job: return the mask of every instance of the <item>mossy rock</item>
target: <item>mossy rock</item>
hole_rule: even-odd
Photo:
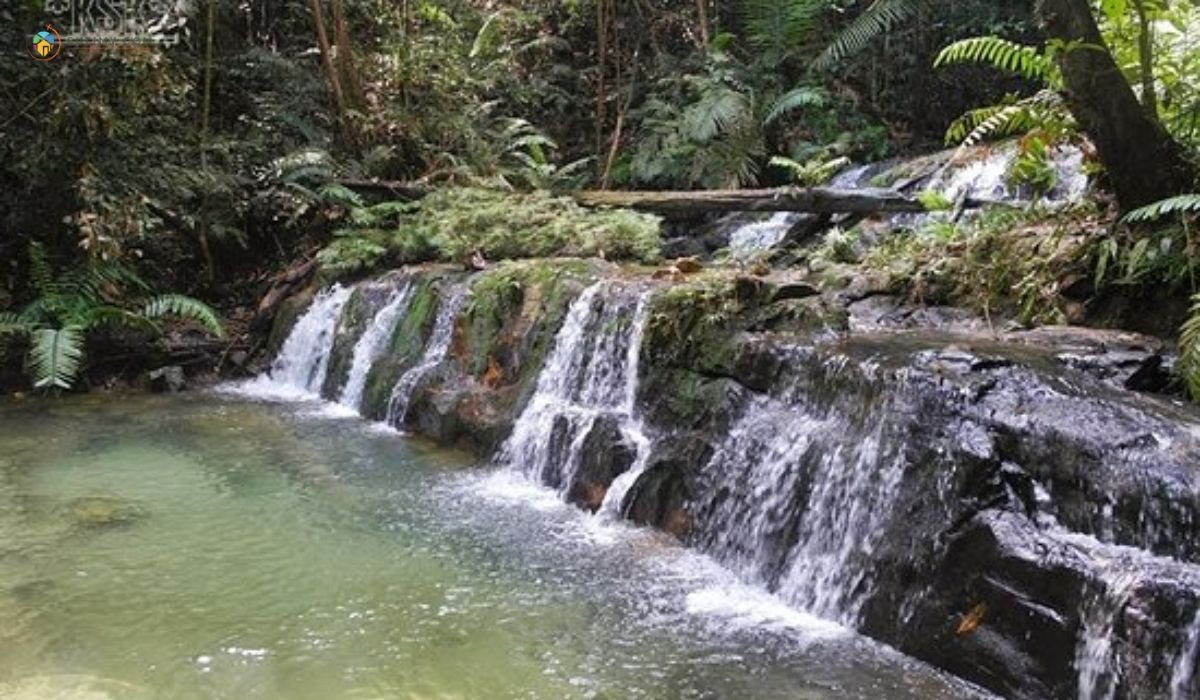
[[[336,328],[334,340],[330,351],[325,380],[321,389],[321,395],[327,399],[335,399],[347,381],[353,360],[355,346],[366,330],[370,321],[384,303],[389,290],[385,287],[361,286],[354,290],[344,306]]]
[[[67,508],[67,515],[74,525],[90,529],[95,529],[131,525],[144,519],[149,513],[139,504],[119,498],[106,496],[90,496],[77,498],[71,501]]]
[[[387,352],[373,364],[366,378],[361,409],[364,415],[373,420],[381,420],[385,418],[393,389],[402,375],[420,360],[435,322],[443,290],[452,281],[432,276],[416,276],[411,283],[415,285],[405,310],[392,333]]]
[[[268,357],[276,357],[300,317],[312,302],[313,297],[312,292],[307,292],[292,296],[281,301],[275,314],[271,329],[267,339],[266,352]]]

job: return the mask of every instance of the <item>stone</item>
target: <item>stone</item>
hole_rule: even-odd
[[[68,516],[74,524],[87,528],[104,528],[131,525],[145,518],[147,514],[144,508],[138,504],[115,497],[103,496],[91,496],[74,499],[68,506]]]
[[[622,432],[619,418],[603,414],[594,420],[582,442],[580,462],[567,487],[567,500],[587,510],[594,512],[598,510],[608,489],[616,478],[629,469],[636,457],[636,448]]]
[[[147,375],[151,390],[158,392],[178,392],[186,389],[186,378],[182,367],[173,365],[150,371]]]

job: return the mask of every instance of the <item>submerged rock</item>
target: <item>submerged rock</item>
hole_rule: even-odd
[[[103,528],[130,525],[142,520],[149,514],[142,506],[136,503],[115,497],[103,496],[76,497],[67,507],[68,517],[75,525],[86,528]]]

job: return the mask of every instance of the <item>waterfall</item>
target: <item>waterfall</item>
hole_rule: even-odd
[[[324,380],[337,324],[343,308],[351,296],[351,290],[338,284],[316,295],[306,312],[298,319],[266,375],[253,383],[264,393],[318,395]],[[250,390],[254,391],[256,387],[251,385]]]
[[[1078,700],[1113,700],[1121,677],[1119,664],[1114,647],[1114,636],[1118,618],[1138,578],[1136,572],[1126,571],[1117,571],[1110,580],[1105,581],[1106,587],[1105,591],[1084,607],[1083,625],[1076,652],[1076,668],[1078,675]]]
[[[455,321],[466,300],[468,288],[467,284],[454,287],[439,303],[438,312],[432,332],[419,362],[403,374],[397,381],[392,391],[387,411],[386,422],[391,425],[401,426],[407,414],[412,394],[420,380],[437,367],[447,357],[453,336]]]
[[[1190,700],[1192,688],[1191,688],[1197,665],[1197,657],[1200,652],[1200,610],[1198,609],[1193,620],[1187,629],[1181,650],[1173,665],[1170,685],[1171,695],[1171,700]]]
[[[766,220],[753,222],[742,226],[730,233],[730,250],[737,258],[746,258],[770,249],[782,240],[800,215],[790,212],[778,212]]]
[[[412,285],[405,281],[401,286],[394,290],[386,304],[374,317],[356,344],[353,353],[352,362],[347,381],[339,399],[340,404],[355,411],[359,410],[368,374],[374,362],[380,358],[386,349],[392,333],[401,314],[406,308],[412,292]]]
[[[903,446],[885,445],[883,420],[860,428],[845,418],[808,406],[797,390],[788,388],[779,396],[761,396],[751,400],[701,472],[707,486],[696,507],[701,545],[720,560],[811,614],[854,626],[862,603],[869,594],[870,555],[882,536],[891,511],[889,506],[904,474]]]
[[[588,288],[572,303],[537,383],[534,394],[516,422],[512,433],[500,451],[500,461],[550,486],[567,489],[580,465],[586,438],[601,419],[616,420],[621,436],[632,445],[635,457],[629,472],[640,472],[648,456],[649,442],[635,411],[638,363],[642,335],[648,315],[649,295],[645,290],[638,291],[603,281]],[[606,494],[606,510],[620,509],[619,494]],[[622,493],[628,489],[636,473],[618,486]]]

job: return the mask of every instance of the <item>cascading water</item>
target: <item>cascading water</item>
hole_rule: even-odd
[[[308,309],[297,321],[265,376],[251,382],[250,391],[261,390],[261,393],[309,396],[318,394],[324,381],[337,324],[344,306],[351,296],[351,290],[338,284],[316,295]]]
[[[1171,691],[1171,700],[1189,700],[1192,696],[1192,687],[1198,661],[1197,657],[1200,653],[1200,610],[1198,610],[1193,620],[1187,629],[1182,647],[1173,665],[1170,687]]]
[[[549,357],[540,374],[535,393],[517,421],[500,454],[500,461],[548,485],[565,489],[579,466],[586,437],[601,418],[617,421],[622,436],[633,448],[635,457],[628,471],[634,473],[617,488],[623,493],[643,467],[649,452],[649,442],[634,409],[641,338],[648,314],[648,292],[603,282],[591,286],[572,303]],[[620,494],[608,493],[606,511],[620,510]]]
[[[1120,612],[1137,581],[1136,572],[1120,571],[1108,581],[1106,590],[1085,607],[1083,619],[1084,624],[1076,652],[1076,669],[1078,673],[1078,700],[1113,700],[1120,680],[1120,667],[1114,652],[1114,634]]]
[[[384,351],[400,316],[407,307],[412,291],[411,285],[405,281],[401,286],[394,290],[386,304],[374,317],[356,344],[347,381],[342,391],[338,403],[357,412],[360,408],[368,374],[374,362],[378,360]]]
[[[795,223],[800,215],[792,212],[778,212],[765,220],[753,222],[742,226],[730,233],[730,250],[736,257],[745,258],[770,249],[779,243]]]
[[[434,326],[420,361],[401,376],[393,388],[389,402],[386,420],[389,425],[401,426],[407,414],[413,392],[422,378],[438,367],[448,354],[452,339],[455,321],[465,302],[468,288],[465,284],[453,287],[441,300]]]
[[[812,614],[854,626],[862,602],[870,592],[863,584],[869,573],[869,556],[881,535],[891,511],[888,507],[904,473],[903,450],[884,446],[884,423],[859,427],[840,417],[813,408],[793,389],[779,395],[752,399],[702,471],[707,487],[696,505],[702,545],[718,559]]]

